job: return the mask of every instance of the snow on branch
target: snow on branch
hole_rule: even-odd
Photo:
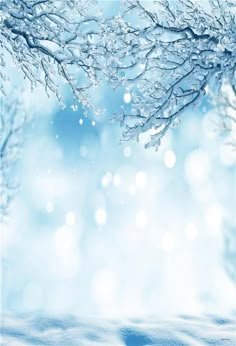
[[[236,151],[236,89],[234,89],[225,83],[222,88],[222,91],[218,98],[216,98],[211,94],[213,99],[212,103],[214,107],[216,116],[214,123],[214,129],[219,137],[224,139],[225,144],[231,146],[232,150]]]
[[[91,88],[98,85],[104,77],[113,88],[125,85],[131,94],[131,106],[116,117],[125,128],[123,132],[123,140],[138,139],[141,134],[151,134],[146,146],[158,148],[162,138],[169,128],[176,126],[185,112],[193,106],[197,107],[205,94],[206,87],[213,83],[215,90],[221,90],[222,80],[226,79],[231,88],[236,89],[236,4],[231,0],[209,0],[204,9],[194,0],[161,0],[150,2],[138,0],[126,0],[124,13],[106,19],[101,17],[96,6],[92,0],[0,0],[0,43],[1,47],[0,60],[0,81],[5,79],[6,52],[12,56],[14,62],[23,72],[26,78],[30,80],[32,88],[39,83],[43,85],[47,93],[54,92],[63,106],[60,90],[60,80],[69,85],[74,95],[75,104],[72,109],[77,110],[76,99],[80,102],[85,110],[88,105],[96,111],[91,102],[92,93]],[[0,82],[0,91],[4,92],[4,83]]]
[[[14,166],[20,157],[22,150],[26,134],[26,126],[29,124],[31,117],[25,114],[18,94],[15,94],[10,97],[2,97],[0,100],[0,224],[6,221],[12,201],[19,186],[16,178],[14,175]]]
[[[222,80],[226,78],[230,86],[235,89],[236,85],[236,4],[229,1],[209,0],[209,9],[202,9],[198,3],[191,0],[177,0],[173,1],[163,0],[155,1],[149,10],[140,0],[127,0],[124,14],[116,17],[107,23],[106,33],[107,43],[105,47],[109,47],[110,55],[106,62],[110,81],[114,88],[125,85],[131,90],[132,104],[129,112],[123,110],[123,114],[116,117],[125,127],[123,134],[124,141],[137,138],[144,133],[150,133],[151,137],[145,148],[153,147],[157,149],[162,138],[168,129],[178,124],[183,113],[193,106],[197,107],[205,94],[205,90],[209,83],[214,83],[215,89],[221,90]],[[139,19],[132,24],[132,16],[138,16]]]
[[[19,0],[0,0],[0,44],[2,52],[7,51],[12,57],[14,62],[23,72],[26,77],[31,83],[33,89],[38,82],[43,85],[47,93],[54,92],[61,103],[62,97],[59,90],[59,82],[61,79],[70,86],[75,98],[81,102],[84,107],[91,106],[89,99],[88,91],[92,85],[96,84],[100,81],[98,76],[99,66],[98,62],[99,54],[99,46],[92,43],[97,37],[98,16],[94,16],[97,11],[93,0]],[[6,63],[3,52],[0,56],[0,76],[2,81],[5,77],[4,70]],[[0,83],[0,91],[4,92],[3,83]]]

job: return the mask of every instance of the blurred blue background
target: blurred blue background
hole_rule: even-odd
[[[83,316],[113,317],[155,315],[216,313],[226,313],[236,308],[236,284],[234,280],[236,265],[234,232],[235,218],[235,154],[214,135],[211,119],[214,113],[207,97],[199,109],[186,112],[180,126],[167,134],[158,152],[143,149],[145,143],[120,143],[122,130],[118,124],[110,124],[113,113],[119,111],[121,105],[128,107],[131,100],[128,92],[124,89],[114,93],[108,87],[98,88],[94,94],[94,102],[105,109],[103,116],[90,114],[85,118],[81,109],[75,112],[71,108],[72,101],[70,93],[65,89],[66,110],[61,110],[56,100],[52,96],[49,100],[40,88],[31,93],[28,83],[19,79],[16,84],[24,89],[22,95],[26,110],[34,115],[34,121],[16,172],[22,185],[11,209],[10,222],[3,230],[1,240],[2,272],[2,311],[17,313],[23,312],[70,313]],[[111,12],[112,3],[104,2],[106,14]]]

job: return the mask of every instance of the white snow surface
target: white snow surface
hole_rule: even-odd
[[[184,346],[188,345],[199,346],[203,345],[236,346],[236,313],[230,317],[226,318],[211,315],[202,317],[185,315],[170,319],[161,321],[156,318],[136,319],[114,320],[104,320],[92,318],[81,318],[73,316],[47,316],[43,315],[39,316],[21,315],[15,316],[7,315],[3,316],[1,323],[1,346],[26,346],[30,345],[61,346],[146,346],[154,345],[167,346]]]

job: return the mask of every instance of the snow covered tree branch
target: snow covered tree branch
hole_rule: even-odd
[[[219,97],[216,99],[214,95],[212,95],[213,100],[212,102],[215,109],[215,113],[216,115],[214,123],[214,129],[219,137],[223,138],[225,144],[230,145],[232,149],[236,151],[236,90],[226,84],[222,86],[222,91]]]
[[[38,82],[43,85],[47,93],[54,92],[61,103],[62,97],[59,90],[59,82],[61,79],[70,86],[75,98],[81,102],[84,107],[91,105],[89,99],[88,90],[99,81],[98,73],[99,67],[97,60],[99,57],[98,47],[91,43],[91,36],[97,36],[96,27],[98,23],[98,17],[94,16],[96,9],[93,0],[26,0],[0,0],[0,45],[2,48],[2,54],[0,54],[0,71],[1,81],[5,77],[4,68],[7,60],[4,55],[4,51],[9,53],[15,63],[23,72],[26,77],[31,83],[33,89]],[[4,92],[3,84],[0,84],[1,91]]]
[[[109,44],[113,43],[110,50],[110,57],[107,61],[107,67],[113,87],[115,88],[121,85],[126,85],[132,96],[132,106],[129,112],[123,109],[123,113],[115,118],[126,126],[123,133],[124,141],[139,137],[143,133],[150,133],[151,137],[145,148],[152,147],[157,149],[160,144],[161,139],[169,128],[178,124],[182,114],[187,111],[190,107],[199,105],[205,93],[206,85],[214,84],[214,91],[221,90],[222,80],[226,79],[231,87],[235,90],[236,86],[236,4],[229,1],[209,0],[209,9],[203,9],[195,0],[177,0],[173,2],[166,0],[153,1],[151,9],[146,8],[141,0],[127,0],[128,5],[124,14],[111,20],[107,31],[110,35],[106,35]],[[135,14],[140,18],[139,25],[132,24],[132,18]]]
[[[161,0],[148,3],[150,8],[146,7],[147,2],[140,0],[125,0],[125,12],[110,19],[101,19],[93,0],[57,0],[0,0],[0,44],[3,49],[0,55],[0,76],[2,81],[5,77],[6,52],[12,56],[13,60],[31,82],[32,88],[37,84],[43,84],[47,93],[54,92],[63,106],[60,90],[60,81],[62,80],[71,87],[75,102],[73,109],[77,109],[76,99],[85,107],[93,107],[91,100],[91,87],[99,84],[104,76],[113,87],[125,86],[131,94],[132,103],[128,111],[124,108],[116,118],[122,125],[126,125],[123,135],[124,140],[134,139],[145,133],[151,136],[145,147],[158,147],[162,138],[169,128],[176,126],[185,112],[192,106],[198,106],[205,94],[206,86],[214,85],[214,92],[221,90],[222,80],[226,80],[232,89],[236,90],[236,4],[229,0],[222,2],[218,0],[209,0],[208,8],[201,8],[198,1],[190,0]],[[3,82],[0,88],[4,93]]]
[[[25,114],[21,103],[17,95],[13,95],[11,100],[7,97],[1,98],[0,101],[0,224],[4,222],[7,218],[10,206],[13,199],[18,188],[18,183],[16,178],[14,175],[14,166],[20,157],[22,150],[26,134],[26,126],[29,124],[31,117]]]

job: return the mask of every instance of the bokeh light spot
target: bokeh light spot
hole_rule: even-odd
[[[128,92],[125,93],[123,98],[125,103],[127,103],[127,104],[131,102],[131,94]]]
[[[66,224],[70,226],[73,226],[74,225],[76,221],[76,217],[74,213],[75,212],[68,212],[66,215]]]
[[[101,182],[103,187],[108,187],[108,186],[112,181],[112,174],[111,172],[107,172],[102,178],[102,181]]]
[[[107,214],[104,208],[98,208],[95,213],[95,219],[97,224],[101,226],[106,224],[107,216]]]
[[[167,150],[165,153],[164,158],[164,162],[167,168],[173,168],[175,165],[176,161],[176,157],[175,153],[171,150]]]

